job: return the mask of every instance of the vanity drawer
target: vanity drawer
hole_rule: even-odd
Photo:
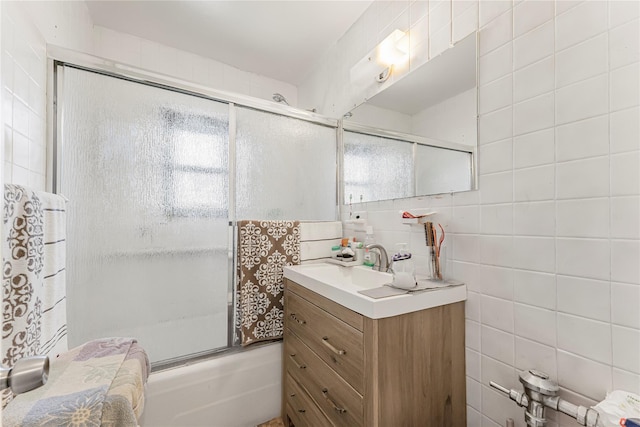
[[[332,423],[326,418],[322,412],[313,401],[300,386],[290,375],[286,375],[285,386],[286,410],[289,417],[297,427],[333,427]]]
[[[359,331],[311,303],[291,292],[285,292],[285,321],[288,328],[295,333],[297,337],[311,349],[330,367],[342,377],[357,391],[362,395],[364,390],[363,369],[364,362],[363,353],[363,334]]]
[[[317,403],[326,415],[335,426],[354,427],[363,425],[363,398],[342,378],[331,369],[310,349],[297,338],[290,330],[286,330],[285,336],[284,362],[287,373],[300,384]]]

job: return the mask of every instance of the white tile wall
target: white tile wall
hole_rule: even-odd
[[[554,53],[554,28],[553,21],[547,21],[546,23],[514,39],[513,68],[515,70],[534,63],[545,58]]]
[[[45,41],[24,12],[17,4],[10,2],[3,2],[1,56],[2,54],[2,71],[1,84],[3,93],[2,118],[4,153],[4,181],[27,186],[37,190],[45,190],[46,156],[45,126],[46,120],[46,66]]]
[[[637,220],[640,218],[640,197],[636,196],[631,196],[627,197],[613,197],[610,199],[611,203],[611,238],[623,238],[640,239],[640,221]]]
[[[598,198],[596,199],[579,199],[558,201],[556,207],[557,222],[556,235],[564,237],[584,237],[607,238],[609,234],[609,216],[610,202],[608,198]]]
[[[521,371],[533,368],[547,373],[556,379],[557,373],[556,352],[554,347],[546,345],[520,337],[516,337],[516,368]]]
[[[610,321],[611,317],[610,283],[607,281],[600,281],[582,278],[558,275],[557,280],[557,311],[602,321],[606,322]]]
[[[603,399],[603,390],[612,390],[612,366],[588,359],[569,352],[557,349],[558,381],[566,388],[572,390],[579,390],[582,395],[599,401]]]
[[[517,235],[528,236],[526,235],[539,236],[553,236],[555,232],[555,202],[551,201],[544,201],[540,202],[532,202],[514,203],[513,210],[514,225],[513,232]]]
[[[556,91],[556,123],[559,124],[567,123],[607,113],[608,108],[609,85],[607,75],[602,75],[561,88]]]
[[[483,85],[506,75],[512,73],[513,53],[513,48],[511,43],[508,43],[479,58],[479,66],[480,70],[479,75],[479,81],[480,85]]]
[[[553,165],[545,165],[531,168],[521,169],[514,171],[513,196],[514,201],[521,202],[537,201],[553,199],[554,195],[555,181],[555,171]]]
[[[611,153],[627,151],[640,150],[640,121],[636,119],[640,116],[640,108],[636,107],[616,112],[610,114],[610,149]]]
[[[481,154],[479,156],[480,168],[487,173],[501,172],[513,169],[513,155],[512,150],[513,142],[511,138],[505,140],[487,144],[481,146],[479,150]]]
[[[430,208],[453,207],[453,220],[447,223],[447,238],[453,245],[453,274],[468,283],[467,324],[468,426],[502,426],[509,415],[522,425],[522,411],[487,386],[490,379],[514,383],[517,371],[533,367],[545,371],[558,380],[568,398],[583,402],[600,401],[613,387],[640,392],[637,352],[640,338],[640,220],[640,99],[639,78],[640,2],[545,0],[457,2],[452,3],[454,41],[463,36],[456,32],[456,23],[467,9],[477,19],[474,29],[480,31],[479,84],[479,191],[454,194],[453,198],[429,197],[366,204],[370,222],[383,244],[391,248],[398,236],[396,210],[413,207]],[[568,427],[576,423],[566,417],[557,417],[552,425]],[[337,88],[350,83],[337,76],[329,85]],[[415,242],[420,243],[420,229],[411,229]],[[385,211],[384,218],[370,214]]]
[[[506,204],[502,205],[483,205],[481,209],[481,224],[480,229],[483,234],[511,234],[513,221],[513,208],[511,204]]]
[[[555,152],[553,128],[518,136],[514,138],[514,155],[513,163],[515,168],[520,168],[550,164],[554,162]]]
[[[551,346],[555,346],[556,342],[556,332],[555,328],[556,322],[556,314],[554,311],[526,305],[522,304],[515,304],[515,329],[517,336],[525,338],[543,344]]]
[[[562,87],[606,72],[608,68],[608,33],[603,33],[595,37],[579,44],[558,52],[555,57],[556,64],[556,83],[557,87]]]
[[[556,160],[563,161],[605,155],[609,153],[609,121],[608,114],[556,127]]]
[[[640,287],[633,285],[613,282],[611,285],[611,305],[614,309],[611,313],[611,317],[612,323],[637,329],[640,329],[640,313],[635,308],[638,300],[640,300]]]
[[[548,57],[518,70],[514,74],[514,96],[513,101],[518,102],[552,91],[555,83],[554,76],[554,59],[552,55]]]

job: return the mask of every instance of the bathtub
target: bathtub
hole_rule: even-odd
[[[219,427],[254,427],[258,424],[279,416],[281,408],[282,356],[282,343],[266,344],[255,349],[220,356],[207,360],[150,374],[147,386],[145,408],[139,424],[143,427],[173,426],[178,427],[196,426]]]

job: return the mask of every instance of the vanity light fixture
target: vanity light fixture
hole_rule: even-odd
[[[389,66],[403,64],[409,57],[409,39],[406,33],[398,29],[396,29],[379,44],[376,49],[376,53],[378,61],[383,64]]]
[[[353,84],[361,81],[370,82],[371,76],[375,76],[375,81],[382,83],[388,80],[393,72],[394,68],[401,66],[409,60],[409,39],[408,34],[398,29],[396,29],[383,40],[368,54],[351,68],[351,80]]]
[[[380,63],[387,65],[385,69],[376,76],[376,81],[383,84],[392,74],[394,66],[399,66],[405,63],[409,57],[409,38],[407,34],[400,30],[396,29],[377,46],[377,58]]]

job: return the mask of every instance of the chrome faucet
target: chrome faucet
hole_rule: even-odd
[[[389,272],[390,266],[388,255],[385,249],[381,244],[373,243],[366,246],[365,249],[369,250],[376,249],[378,250],[379,256],[376,257],[376,261],[372,269],[384,272]]]

